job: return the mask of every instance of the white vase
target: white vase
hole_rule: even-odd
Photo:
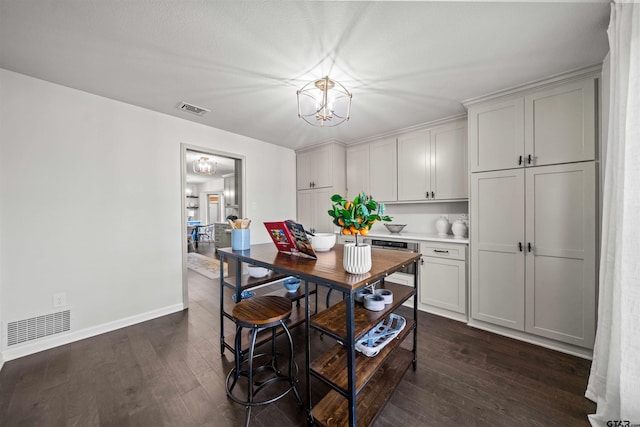
[[[447,217],[445,216],[440,216],[440,217],[436,222],[436,228],[438,235],[447,235],[449,230],[450,224]]]
[[[353,274],[362,274],[370,271],[372,265],[371,258],[371,246],[368,244],[363,244],[356,246],[355,243],[345,243],[343,251],[343,266],[346,271]]]
[[[458,238],[463,238],[466,236],[467,232],[467,227],[465,221],[461,219],[457,219],[453,224],[452,227],[452,231],[455,237]]]

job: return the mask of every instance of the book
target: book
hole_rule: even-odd
[[[284,220],[286,221],[268,222],[264,222],[264,224],[278,250],[284,253],[290,254],[312,259],[318,259],[315,253],[304,229],[302,225],[292,220]]]

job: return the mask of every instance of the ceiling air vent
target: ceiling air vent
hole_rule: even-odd
[[[185,102],[181,102],[178,106],[179,109],[182,110],[201,116],[202,116],[206,113],[211,111],[210,110],[190,104]]]

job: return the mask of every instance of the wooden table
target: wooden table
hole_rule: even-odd
[[[378,414],[399,382],[409,365],[416,367],[417,290],[419,269],[417,264],[421,255],[417,253],[372,248],[372,268],[368,273],[357,275],[347,273],[343,267],[343,245],[337,245],[328,252],[318,253],[318,260],[312,260],[280,253],[272,243],[251,246],[246,251],[234,251],[230,248],[218,249],[222,263],[226,257],[238,261],[236,285],[236,297],[238,301],[243,288],[240,278],[241,261],[272,269],[277,274],[295,276],[304,281],[305,303],[305,315],[307,398],[310,422],[317,422],[322,425],[369,425]],[[355,351],[355,340],[361,337],[411,296],[415,296],[413,304],[414,319],[407,319],[407,325],[396,342],[388,344],[376,357],[369,358]],[[370,311],[355,303],[355,294],[359,289],[380,281],[378,286],[393,289],[395,301],[380,312]],[[309,282],[340,291],[344,294],[344,300],[328,309],[310,316],[309,301]],[[310,352],[310,327],[320,330],[346,344],[338,344],[312,362]],[[385,277],[411,263],[415,263],[414,288],[384,282]],[[310,400],[311,392],[310,375],[318,378],[334,389],[314,407]],[[411,351],[399,348],[399,343],[413,330],[413,347]],[[221,336],[222,352],[225,348],[222,324]],[[221,271],[221,284],[224,279]],[[346,369],[341,365],[345,361]]]

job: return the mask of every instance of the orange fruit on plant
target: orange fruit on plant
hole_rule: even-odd
[[[350,235],[351,233],[350,229],[346,228],[343,228],[342,230],[342,234],[346,235]]]
[[[349,227],[351,233],[354,234],[358,233],[358,229],[353,225],[351,225],[350,228]]]
[[[338,219],[338,223],[340,226],[344,226],[344,220],[341,218]]]
[[[369,229],[366,227],[363,228],[359,230],[360,235],[364,236],[368,235]]]
[[[348,210],[352,208],[353,207],[353,203],[351,202],[347,202],[345,205],[344,209]]]

